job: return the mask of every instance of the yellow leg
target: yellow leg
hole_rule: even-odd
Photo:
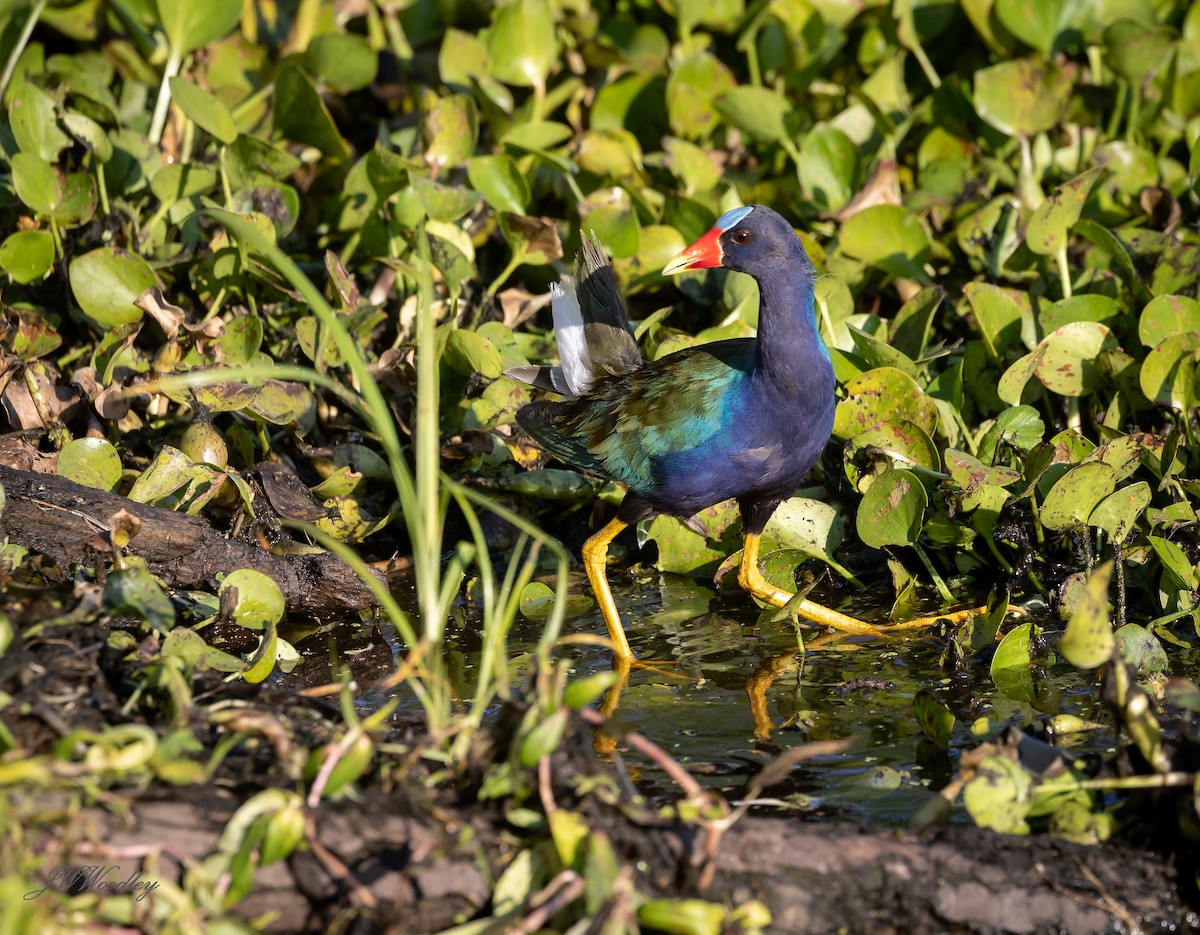
[[[794,598],[794,594],[776,587],[766,580],[757,564],[761,536],[756,534],[746,534],[743,553],[739,571],[738,580],[740,585],[754,596],[776,607],[783,607]],[[879,627],[853,618],[811,601],[802,600],[796,608],[800,616],[815,623],[853,635],[868,635],[882,638],[887,634]]]
[[[988,612],[987,606],[954,610],[920,617],[881,627],[850,617],[811,601],[802,600],[797,608],[798,615],[810,621],[848,634],[884,637],[897,631],[929,628],[942,619],[955,625]],[[776,587],[766,580],[758,566],[760,536],[747,533],[738,578],[739,584],[757,598],[778,607],[783,607],[793,598],[793,594]]]
[[[606,576],[606,562],[609,543],[628,525],[618,519],[614,519],[584,543],[582,550],[584,566],[612,642],[614,655],[620,658],[633,657]]]

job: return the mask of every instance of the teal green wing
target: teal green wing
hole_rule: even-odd
[[[660,483],[658,468],[666,458],[703,446],[721,446],[737,411],[737,400],[753,367],[755,348],[753,339],[736,339],[685,349],[649,364],[632,373],[597,381],[586,396],[560,403],[536,401],[518,412],[518,422],[549,451],[564,461],[585,470],[623,482],[634,492],[649,496]]]

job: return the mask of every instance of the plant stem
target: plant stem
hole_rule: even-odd
[[[161,142],[162,134],[164,130],[171,98],[169,82],[171,78],[177,75],[181,66],[183,56],[177,50],[172,49],[166,63],[149,133],[149,140],[152,145],[157,147]]]
[[[9,55],[3,72],[0,76],[0,99],[3,97],[12,78],[18,63],[28,43],[34,29],[48,3],[48,0],[36,0],[32,6],[27,20],[24,24],[15,44]]]
[[[913,542],[913,546],[925,568],[933,580],[933,582],[944,602],[951,603],[954,601],[954,597],[923,548],[917,542]]]
[[[492,283],[485,292],[483,299],[483,303],[485,306],[492,300],[499,289],[524,260],[524,253],[514,253],[509,262],[502,272]]]
[[[228,175],[226,158],[227,150],[227,146],[223,144],[219,147],[218,154],[218,160],[219,170],[224,196],[226,209],[231,211],[234,210],[233,201],[233,195]]]

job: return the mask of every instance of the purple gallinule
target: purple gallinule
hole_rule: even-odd
[[[758,282],[761,297],[757,338],[732,339],[687,348],[646,363],[630,331],[627,311],[609,261],[598,244],[586,237],[576,265],[576,282],[552,287],[554,324],[561,364],[554,368],[516,368],[510,376],[561,393],[564,401],[532,401],[517,412],[518,423],[547,450],[570,465],[624,483],[629,490],[614,519],[583,544],[583,561],[617,656],[632,656],[606,577],[607,546],[625,527],[660,513],[686,518],[719,502],[736,497],[742,515],[744,544],[738,583],[757,598],[779,607],[795,596],[767,582],[757,563],[761,534],[774,509],[798,487],[831,436],[836,403],[834,373],[829,353],[818,333],[814,310],[815,269],[790,224],[772,209],[759,205],[727,211],[710,231],[665,266],[664,274],[719,266],[749,274]],[[795,608],[801,617],[848,633],[882,635],[883,630],[805,599]]]

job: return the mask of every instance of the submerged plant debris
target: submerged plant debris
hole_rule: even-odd
[[[0,9],[0,411],[0,928],[6,932],[525,931],[1002,930],[1001,906],[1023,905],[1023,931],[1184,926],[1196,891],[1200,449],[1200,5],[1180,0],[1104,2],[798,0],[253,3],[236,0],[33,0]],[[832,640],[722,584],[735,578],[741,542],[733,503],[709,508],[687,524],[659,516],[613,547],[617,599],[639,657],[668,666],[612,667],[573,549],[611,517],[623,491],[552,460],[515,426],[514,413],[538,393],[503,371],[556,362],[547,287],[566,273],[586,230],[610,252],[647,358],[756,329],[759,297],[749,278],[717,269],[666,282],[662,265],[731,207],[765,203],[791,219],[818,269],[815,313],[839,380],[834,436],[808,482],[772,518],[759,556],[770,582],[880,622],[987,600],[990,613],[887,641]],[[925,829],[903,842],[847,830],[845,819]]]

